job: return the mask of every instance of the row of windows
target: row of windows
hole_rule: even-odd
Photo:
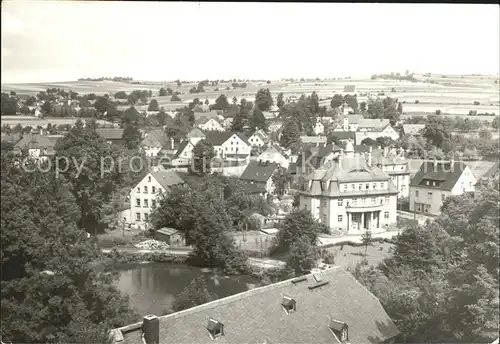
[[[338,218],[337,219],[339,223],[343,222],[343,215],[338,215]],[[384,219],[389,219],[389,212],[387,211],[385,212],[384,213]],[[359,221],[356,216],[356,214],[353,214],[353,221]]]
[[[148,199],[144,199],[143,201],[144,207],[149,207],[149,201]],[[141,206],[141,200],[140,198],[136,198],[136,206],[139,207]],[[156,200],[152,200],[152,207],[156,207]]]
[[[345,202],[346,200],[346,205],[350,205],[354,206],[358,204],[360,205],[364,205],[368,203],[368,199],[366,198],[360,198],[358,199],[350,199],[352,200],[346,199]],[[389,197],[385,197],[384,199],[380,198],[379,199],[377,203],[377,198],[373,197],[370,200],[369,204],[370,204],[374,205],[378,203],[381,204],[388,204],[389,202]],[[344,204],[344,199],[338,199],[337,204],[339,206],[343,206]],[[327,207],[327,203],[324,203],[323,207]]]
[[[143,189],[144,192],[142,193],[148,193],[148,187],[146,186],[144,186]],[[152,192],[153,194],[156,193],[156,187],[154,186],[152,186]],[[137,193],[140,193],[141,191],[140,187],[137,188]],[[148,181],[150,181],[149,179]]]
[[[343,191],[346,192],[350,189],[351,190],[355,191],[356,190],[362,191],[363,190],[385,190],[386,186],[385,182],[382,182],[378,183],[373,183],[357,184],[357,190],[356,188],[356,184],[343,184]]]
[[[136,221],[141,221],[141,213],[137,212],[136,215]],[[148,221],[149,217],[149,214],[147,213],[142,214],[144,215],[143,218],[144,221]]]

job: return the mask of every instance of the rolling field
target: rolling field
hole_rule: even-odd
[[[34,128],[38,126],[46,127],[49,123],[52,125],[63,125],[68,124],[72,125],[76,122],[78,118],[62,118],[54,117],[52,118],[48,117],[41,119],[39,119],[33,116],[1,116],[1,125],[9,125],[11,128],[19,124],[24,127],[26,126],[30,126]],[[107,125],[112,126],[112,123],[102,120],[96,120],[97,123],[101,125]]]
[[[205,92],[191,95],[188,91],[198,83],[186,83],[179,87],[171,82],[164,84],[160,82],[145,82],[141,84],[107,81],[84,81],[22,84],[1,84],[2,92],[14,91],[20,94],[28,94],[33,95],[48,88],[59,88],[75,91],[79,93],[113,94],[121,90],[128,92],[138,89],[151,90],[161,106],[167,111],[182,107],[197,97],[203,101],[207,98],[212,105],[218,96],[224,94],[231,103],[233,96],[239,100],[244,97],[248,100],[254,100],[255,94],[260,88],[269,88],[275,98],[279,92],[284,93],[285,97],[293,95],[299,97],[303,94],[309,94],[315,91],[321,99],[331,98],[336,93],[342,94],[345,85],[356,85],[358,96],[358,102],[366,101],[367,97],[359,94],[364,93],[375,97],[381,92],[385,93],[379,97],[389,96],[404,101],[403,111],[412,115],[419,115],[433,113],[439,109],[444,114],[467,116],[470,110],[475,110],[479,113],[491,113],[500,114],[500,97],[498,81],[498,76],[451,76],[434,75],[427,77],[416,75],[419,82],[359,78],[304,82],[296,81],[292,83],[274,81],[270,84],[262,83],[249,83],[246,88],[225,90],[232,85],[228,83],[205,87]],[[158,97],[157,93],[161,87],[168,87],[180,93],[181,102],[170,102],[170,96]],[[493,117],[487,117],[477,116],[476,119],[493,120]],[[136,107],[140,110],[147,110],[147,105]],[[125,109],[129,106],[124,105],[119,107]],[[480,105],[473,105],[476,100]],[[419,103],[415,104],[416,99]]]

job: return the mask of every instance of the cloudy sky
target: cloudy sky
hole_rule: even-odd
[[[324,77],[369,75],[384,72],[403,72],[407,69],[414,72],[498,74],[499,70],[500,30],[498,5],[422,4],[355,4],[259,3],[131,2],[19,1],[2,1],[2,29],[1,33],[2,55],[2,83],[76,80],[80,77],[127,76],[144,80],[195,80],[223,78],[247,78],[278,79],[286,77]]]

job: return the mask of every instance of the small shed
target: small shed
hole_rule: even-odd
[[[172,228],[165,228],[158,229],[155,234],[157,240],[164,242],[171,246],[185,246],[185,237],[184,233]]]

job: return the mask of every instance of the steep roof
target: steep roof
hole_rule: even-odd
[[[96,131],[100,136],[107,140],[121,140],[122,138],[123,133],[124,129],[118,128],[97,128]]]
[[[193,128],[187,135],[186,133],[186,137],[187,139],[196,138],[205,138],[206,136],[204,132],[198,128]]]
[[[241,180],[257,182],[267,182],[274,172],[275,172],[279,165],[276,163],[266,162],[250,161],[250,162],[240,177]]]
[[[390,123],[389,119],[374,119],[364,118],[358,123],[359,128],[372,128],[376,130],[383,130],[386,126],[390,124]]]
[[[451,191],[467,166],[464,162],[458,161],[453,162],[453,164],[449,161],[446,162],[438,161],[435,164],[434,161],[424,161],[420,168],[411,181],[410,186],[424,186],[427,188],[432,188]],[[438,186],[426,185],[426,180],[434,181],[438,182]]]
[[[404,134],[411,135],[420,135],[420,131],[424,129],[425,128],[425,124],[403,124],[403,130]]]
[[[205,136],[206,140],[214,146],[220,146],[231,137],[234,133],[229,131],[219,132],[215,131],[211,132],[212,131],[207,131],[206,133],[205,131]]]
[[[329,135],[334,136],[342,140],[350,139],[354,140],[356,136],[354,131],[344,131],[341,130],[337,131],[331,131]]]
[[[165,190],[172,186],[184,184],[184,182],[175,171],[171,171],[159,170],[161,171],[157,171],[151,172],[151,174]]]
[[[186,147],[192,143],[188,140],[183,140],[179,145],[174,156],[174,158],[178,158],[183,152]]]
[[[254,136],[258,137],[264,142],[266,142],[268,139],[268,135],[261,129],[258,130],[251,135]]]
[[[254,289],[159,318],[159,339],[161,343],[195,343],[200,344],[217,342],[223,344],[248,343],[257,344],[300,343],[329,344],[338,342],[329,327],[332,321],[347,323],[349,334],[349,342],[359,344],[380,343],[398,335],[398,330],[381,305],[378,299],[364,287],[349,273],[339,266],[320,272],[321,282],[317,282],[312,274]],[[224,324],[224,334],[213,341],[206,327],[210,318]],[[138,329],[123,334],[123,344],[142,344],[142,337],[139,324],[133,327]],[[284,295],[296,302],[295,310],[289,313],[285,312],[282,304]]]
[[[148,132],[145,137],[141,143],[141,146],[146,147],[158,147],[160,148],[167,144],[169,140],[168,139],[167,135],[165,133],[162,129],[156,129]]]
[[[364,116],[360,114],[349,114],[347,115],[340,115],[338,118],[337,123],[338,125],[342,125],[345,118],[349,119],[348,120],[348,123],[353,124],[359,124],[364,118]]]
[[[304,145],[302,150],[299,154],[296,162],[298,166],[302,166],[302,163],[307,161],[311,164],[316,168],[318,168],[324,164],[324,159],[331,154],[340,152],[341,147],[333,144],[322,144],[317,147],[312,145]]]
[[[48,154],[53,154],[54,152],[53,150],[55,146],[57,139],[52,139],[47,136],[39,134],[36,130],[25,135],[15,144],[14,148],[15,150],[30,149],[46,149]]]

